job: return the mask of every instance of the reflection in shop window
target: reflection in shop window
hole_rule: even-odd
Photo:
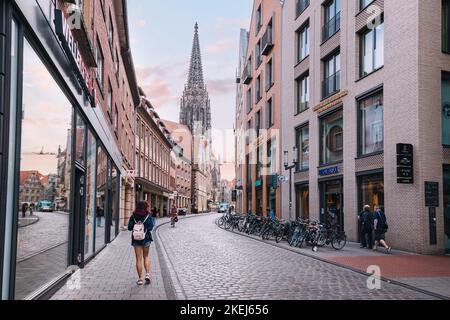
[[[94,246],[94,239],[95,225],[96,200],[95,181],[96,163],[97,147],[96,140],[91,131],[88,131],[87,146],[86,174],[86,204],[85,227],[85,259],[90,257],[95,253]]]
[[[71,156],[72,138],[72,106],[30,44],[25,40],[24,44],[23,79],[23,104],[21,130],[20,182],[19,189],[19,226],[17,244],[16,299],[22,299],[56,277],[64,273],[67,266],[68,234],[71,192],[70,191],[72,154]]]
[[[343,160],[343,114],[342,109],[332,114],[321,119],[321,164],[326,164],[341,161]]]
[[[361,201],[359,210],[362,211],[365,205],[369,205],[373,211],[375,205],[382,206],[384,207],[384,179],[383,174],[377,174],[373,175],[364,176],[360,178],[360,201]]]
[[[80,114],[77,114],[76,121],[76,129],[75,133],[76,145],[75,143],[76,153],[75,160],[80,164],[84,166],[85,162],[85,151],[84,153],[85,143],[86,125]]]
[[[360,126],[359,130],[360,134],[360,154],[365,155],[383,151],[384,144],[383,123],[383,93],[378,93],[374,95],[364,99],[359,102],[360,122]]]
[[[97,182],[96,205],[96,224],[95,249],[96,251],[100,250],[104,246],[106,242],[105,231],[106,226],[107,194],[106,192],[107,188],[107,156],[102,147],[98,147],[97,152]]]

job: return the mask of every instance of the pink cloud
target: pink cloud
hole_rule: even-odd
[[[223,53],[224,52],[231,49],[233,46],[233,42],[229,40],[221,40],[214,43],[208,45],[206,51],[211,54]]]
[[[148,98],[157,109],[168,105],[169,104],[173,104],[178,103],[179,97],[172,94],[171,86],[165,80],[157,79],[142,87]]]
[[[207,86],[208,90],[211,95],[225,95],[230,93],[234,91],[235,89],[235,83],[234,79],[229,78],[231,79],[212,80],[208,80],[207,82]]]

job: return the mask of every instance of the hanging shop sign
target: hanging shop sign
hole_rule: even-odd
[[[397,183],[402,184],[414,184],[414,178],[413,155],[413,146],[410,144],[397,144]]]
[[[96,98],[96,93],[90,71],[86,66],[82,59],[79,47],[72,33],[72,28],[65,18],[63,11],[55,8],[55,32],[62,46],[64,51],[73,67],[73,71],[82,90],[89,100],[92,108],[97,107]]]

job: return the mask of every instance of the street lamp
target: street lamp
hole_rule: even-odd
[[[298,164],[298,149],[297,147],[293,147],[293,156],[292,165],[289,164],[289,153],[288,151],[284,151],[284,166],[286,171],[290,170],[289,171],[289,220],[291,220],[292,204],[293,206],[292,197],[292,170],[296,168]]]

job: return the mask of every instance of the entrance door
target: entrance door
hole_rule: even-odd
[[[445,249],[446,253],[450,254],[450,166],[445,166],[444,169],[443,179],[444,181],[443,187],[444,193],[444,241]]]
[[[343,195],[342,180],[336,180],[332,181],[321,183],[321,212],[320,219],[322,223],[333,226],[338,225],[341,231],[345,230],[344,229],[343,200]]]
[[[256,214],[259,216],[263,216],[263,212],[264,212],[262,207],[263,205],[263,194],[262,189],[256,189]]]
[[[79,168],[75,168],[74,185],[74,211],[73,213],[74,221],[72,241],[72,259],[71,264],[76,265],[82,267],[82,263],[84,259],[84,236],[85,214],[85,173],[81,170]]]

